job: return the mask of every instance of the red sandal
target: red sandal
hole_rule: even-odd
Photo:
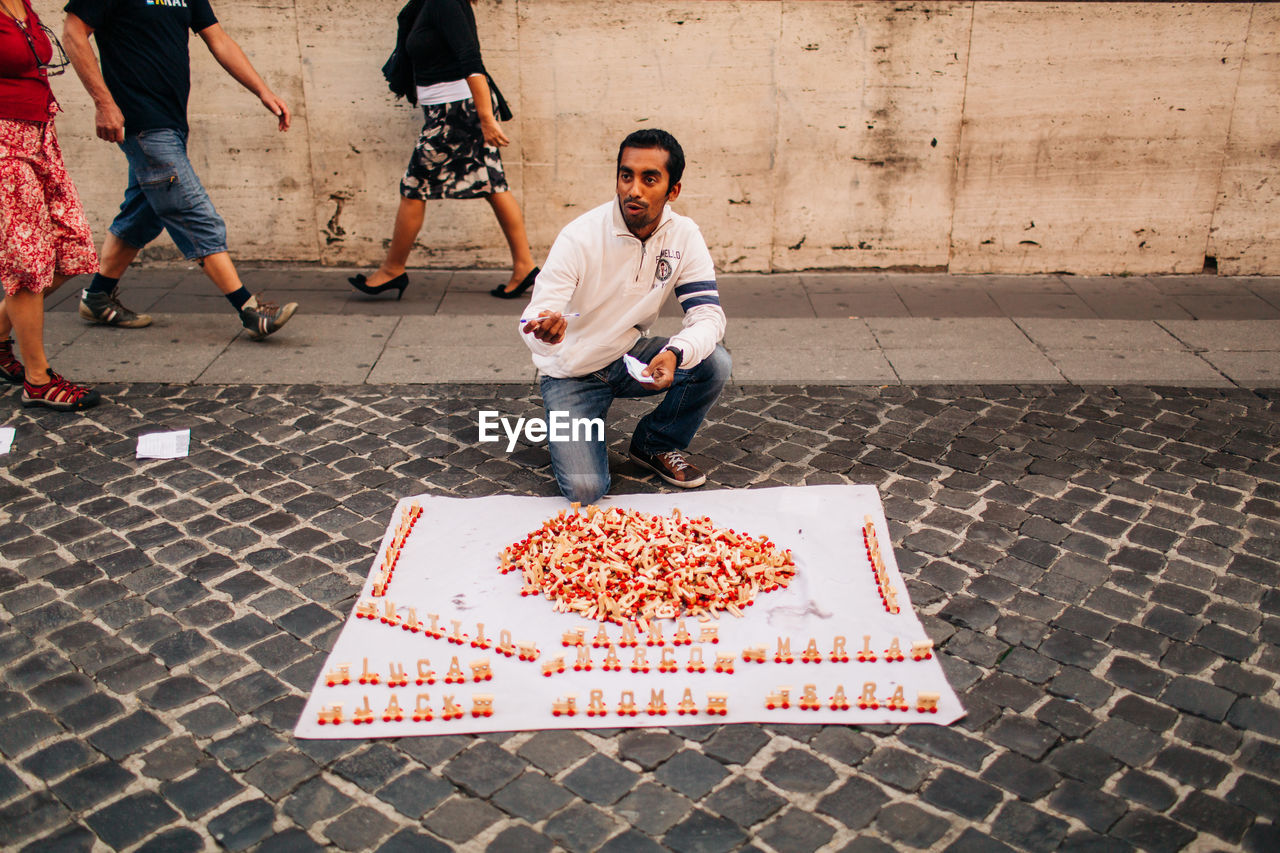
[[[23,384],[25,376],[23,364],[13,355],[13,341],[10,337],[0,341],[0,380],[16,385]]]
[[[22,398],[23,407],[42,406],[62,411],[77,411],[97,405],[102,400],[98,391],[69,382],[50,368],[49,373],[49,381],[42,385],[36,386],[25,380]]]

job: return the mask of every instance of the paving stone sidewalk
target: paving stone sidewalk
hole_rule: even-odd
[[[741,384],[917,384],[962,383],[1280,387],[1280,278],[1195,276],[1081,278],[1072,276],[955,276],[943,274],[810,272],[721,275],[717,284],[729,321],[724,341],[733,354],[733,382]],[[406,299],[370,298],[354,292],[345,278],[357,270],[302,266],[241,267],[248,286],[279,302],[298,301],[300,311],[285,329],[263,342],[250,340],[225,301],[195,267],[145,266],[129,271],[121,296],[128,307],[155,315],[154,325],[134,331],[84,323],[77,314],[79,289],[64,287],[47,300],[45,339],[48,356],[63,375],[84,383],[190,382],[215,384],[248,383],[400,384],[533,382],[535,371],[516,323],[527,302],[495,300],[488,291],[506,280],[503,271],[413,269]],[[652,332],[667,336],[679,331],[681,312],[672,296]]]
[[[1223,389],[1040,386],[732,387],[694,443],[717,487],[871,482],[881,489],[900,568],[968,715],[953,727],[750,725],[538,732],[371,741],[293,741],[290,733],[310,685],[362,582],[395,502],[405,494],[553,494],[543,448],[475,444],[477,410],[540,414],[530,386],[113,386],[102,388],[112,402],[80,416],[14,410],[17,444],[0,462],[0,847],[7,850],[729,851],[1237,850],[1280,850],[1280,591],[1280,393]],[[133,459],[138,433],[191,427],[192,455],[168,462]],[[610,434],[621,442],[645,403],[620,400]],[[618,491],[652,490],[617,458]]]

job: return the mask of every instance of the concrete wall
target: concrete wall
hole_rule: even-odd
[[[504,157],[509,181],[523,205],[536,257],[541,258],[565,221],[611,196],[616,142],[637,126],[662,126],[680,137],[690,160],[678,209],[698,219],[722,271],[772,271],[814,268],[926,268],[959,273],[1198,273],[1210,255],[1224,274],[1280,274],[1280,6],[1267,3],[850,2],[823,0],[479,0],[477,12],[486,62],[516,111]],[[397,203],[397,183],[420,125],[419,113],[388,94],[379,70],[393,43],[396,0],[219,0],[214,9],[294,113],[294,129],[282,136],[260,104],[218,69],[198,40],[193,39],[192,157],[230,228],[234,255],[243,259],[367,266],[380,258]],[[123,155],[94,137],[92,107],[72,73],[54,80],[64,109],[58,126],[68,161],[99,235],[113,216],[124,182]],[[479,201],[430,203],[415,265],[505,267],[506,247],[487,205]],[[60,3],[36,0],[37,9],[58,29]],[[166,240],[146,256],[176,257]]]

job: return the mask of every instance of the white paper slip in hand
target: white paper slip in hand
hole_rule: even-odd
[[[624,354],[623,359],[628,372],[635,380],[644,384],[652,384],[657,381],[653,378],[645,376],[641,373],[647,368],[647,364],[634,357],[629,354]]]
[[[136,458],[142,459],[146,458],[167,459],[184,457],[188,455],[190,442],[190,429],[176,431],[146,434],[139,436],[137,445]]]
[[[10,451],[16,432],[16,428],[12,427],[0,427],[0,455],[6,454]]]

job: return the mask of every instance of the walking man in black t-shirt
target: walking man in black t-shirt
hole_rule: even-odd
[[[260,339],[282,327],[297,309],[296,302],[279,307],[257,299],[241,282],[227,250],[225,227],[187,158],[187,106],[190,90],[189,30],[198,34],[219,64],[278,117],[279,131],[287,131],[291,120],[287,105],[263,81],[237,43],[220,27],[208,0],[69,0],[63,36],[69,58],[95,104],[97,137],[121,145],[130,166],[124,200],[103,244],[99,272],[82,295],[78,313],[89,321],[130,328],[148,326],[153,318],[124,307],[118,299],[118,281],[140,249],[166,229],[184,256],[200,263],[208,277],[228,299],[253,337]],[[101,70],[88,42],[93,35],[101,55]]]

